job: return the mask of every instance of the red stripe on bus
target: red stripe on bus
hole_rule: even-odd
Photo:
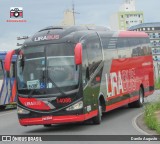
[[[91,118],[97,115],[98,114],[98,110],[93,110],[95,111],[91,111],[90,113],[78,115],[74,115],[58,116],[47,116],[36,118],[27,118],[19,119],[20,124],[25,126],[26,125],[36,125],[51,124],[67,123],[76,122],[81,122]]]
[[[118,97],[122,97],[128,93],[123,93],[123,95],[120,94],[115,96],[107,97],[107,101],[114,99]],[[145,92],[145,97],[149,96],[149,95],[153,94],[154,91],[153,90],[151,91]],[[134,91],[133,90],[133,92],[134,92]]]
[[[139,96],[134,96],[134,97],[126,99],[121,101],[108,106],[106,106],[106,112],[110,111],[117,108],[125,105],[134,101],[138,100],[139,98]]]
[[[47,103],[45,103],[42,101],[35,98],[27,98],[19,97],[19,101],[25,106],[32,109],[37,110],[50,110],[51,109],[48,104],[47,106]]]
[[[119,33],[119,37],[149,37],[147,36],[149,35],[144,32],[130,31],[122,31]]]

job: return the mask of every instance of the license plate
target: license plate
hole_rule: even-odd
[[[49,121],[53,119],[53,117],[51,116],[46,116],[41,118],[43,119],[41,120],[45,121]]]

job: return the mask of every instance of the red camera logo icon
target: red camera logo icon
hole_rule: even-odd
[[[21,7],[11,7],[10,10],[10,18],[23,18],[23,8]]]

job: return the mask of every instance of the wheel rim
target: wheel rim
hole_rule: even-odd
[[[100,104],[99,109],[99,115],[101,118],[102,114],[102,106]]]
[[[141,89],[139,94],[140,98],[140,103],[143,104],[143,94]]]

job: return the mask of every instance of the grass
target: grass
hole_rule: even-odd
[[[155,89],[160,89],[160,78],[159,76],[155,83]]]
[[[157,133],[160,134],[160,120],[158,120],[155,113],[156,111],[160,111],[160,101],[152,103],[151,103],[146,106],[145,109],[144,119],[146,124],[150,129],[155,130],[156,130]]]

